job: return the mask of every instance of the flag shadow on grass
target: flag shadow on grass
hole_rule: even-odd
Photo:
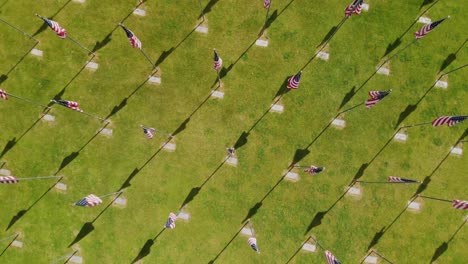
[[[1,153],[0,155],[0,159],[1,158],[9,151],[34,127],[42,118],[42,116],[41,116],[22,134],[16,140],[16,137],[8,141]],[[47,109],[43,114],[47,114],[50,110],[51,109]]]
[[[3,250],[0,254],[0,258],[5,252],[12,244],[19,235],[20,234],[16,234],[10,242]]]
[[[454,61],[455,61],[459,52],[464,46],[468,40],[468,37],[457,50],[453,53],[449,54],[445,60],[443,62],[439,70],[439,73],[443,71],[446,68]]]
[[[92,232],[95,228],[93,225],[100,217],[114,202],[122,193],[123,192],[121,192],[116,195],[116,196],[97,216],[90,222],[86,222],[82,227],[79,232],[75,238],[68,246],[69,247],[70,247],[84,238]]]
[[[93,54],[94,53],[101,49],[105,46],[110,42],[112,41],[112,34],[113,34],[115,30],[119,28],[119,26],[117,25],[105,36],[103,40],[99,41],[96,41],[95,45],[92,49]],[[138,4],[134,7],[131,12],[130,12],[119,22],[122,23],[128,18],[128,17],[132,15],[135,9],[137,8],[147,0],[140,0]]]
[[[182,44],[187,40],[196,29],[198,26],[202,24],[203,23],[200,23],[190,31],[176,46],[172,47],[168,50],[167,51],[163,51],[155,63],[155,67],[159,66],[166,58],[170,55]]]
[[[211,10],[214,6],[215,5],[220,1],[218,0],[210,0],[203,10],[202,9],[202,13],[199,15],[198,19],[202,18],[202,17],[213,10]]]
[[[421,13],[409,26],[404,32],[391,43],[387,46],[386,50],[382,57],[383,58],[397,48],[402,42],[401,40],[409,31],[418,21],[419,17],[420,17],[430,10],[439,0],[438,0],[430,6]],[[421,4],[421,8],[425,5],[430,3],[434,1],[435,0],[425,0],[425,2],[428,2],[422,5]]]
[[[41,200],[45,197],[46,194],[50,192],[54,187],[54,186],[62,180],[62,177],[61,177],[54,183],[35,201],[26,209],[21,210],[14,216],[13,216],[5,230],[8,230],[29,211]]]
[[[447,250],[450,243],[453,240],[457,234],[466,223],[467,221],[465,220],[457,229],[448,240],[448,241],[442,243],[435,251],[431,259],[430,263],[431,263],[437,260],[441,255],[445,253],[446,249]]]
[[[9,69],[7,73],[1,75],[0,78],[0,84],[7,80],[9,75],[25,58],[38,44],[40,42],[36,41],[34,45],[12,66],[13,67]]]
[[[71,1],[72,0],[69,0],[63,4],[53,15],[48,17],[50,19],[52,19],[62,11]],[[49,27],[48,26],[44,21],[40,27],[32,36],[34,37],[38,35],[38,34],[42,32]]]
[[[242,226],[234,235],[228,242],[214,258],[207,263],[209,264],[213,264],[220,256],[229,246],[233,241],[239,234],[242,230],[248,223],[248,221],[246,221]]]
[[[332,26],[332,27],[322,40],[320,44],[315,47],[317,48],[323,45],[328,43],[338,31],[347,19],[345,16],[336,26]]]
[[[165,230],[167,228],[162,228],[160,231],[154,238],[150,239],[147,240],[141,249],[138,254],[132,262],[131,262],[132,264],[137,262],[150,254],[151,250],[151,248],[154,244],[154,243],[158,238]]]

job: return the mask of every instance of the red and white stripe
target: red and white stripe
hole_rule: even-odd
[[[95,206],[102,203],[102,200],[97,196],[93,194],[91,194],[85,197],[85,198],[88,204],[85,206]]]
[[[12,176],[0,176],[0,183],[3,184],[14,184],[19,182],[19,181],[16,177]]]
[[[8,95],[4,89],[0,89],[0,98],[5,99],[3,100],[8,100]]]
[[[142,48],[142,44],[140,40],[134,35],[130,38],[129,37],[129,41],[132,47],[135,48],[141,49]]]
[[[437,118],[432,122],[432,126],[438,126],[443,125],[449,123],[450,119],[451,121],[452,116],[442,116]]]
[[[271,0],[264,0],[264,1],[263,5],[265,9],[269,9],[271,4]]]
[[[58,36],[63,39],[64,38],[66,38],[66,30],[60,26],[57,22],[50,20],[52,27],[51,27],[52,29],[57,35]]]
[[[350,17],[353,13],[358,15],[361,13],[362,9],[362,0],[354,0],[345,10],[345,15],[346,17]]]
[[[84,111],[79,108],[79,103],[77,102],[72,101],[68,101],[67,106],[71,109],[81,112],[82,112]]]
[[[328,264],[335,264],[340,263],[337,259],[330,251],[326,250],[325,252],[325,256]]]
[[[458,200],[453,200],[452,205],[455,209],[468,210],[468,201]]]

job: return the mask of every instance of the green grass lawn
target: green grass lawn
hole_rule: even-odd
[[[7,246],[11,240],[0,242],[0,263],[49,263],[76,250],[86,263],[130,263],[138,258],[143,263],[284,263],[326,263],[322,249],[315,253],[296,252],[307,238],[313,236],[343,263],[360,263],[370,248],[396,263],[465,263],[468,255],[464,247],[468,241],[464,220],[467,211],[456,210],[447,202],[418,198],[423,208],[419,213],[406,210],[407,203],[415,193],[438,198],[468,200],[468,189],[463,182],[468,167],[467,156],[449,155],[450,150],[466,133],[466,122],[452,127],[421,126],[407,129],[408,141],[403,143],[391,140],[398,126],[429,122],[441,115],[467,115],[467,68],[456,70],[443,78],[450,84],[447,90],[433,87],[440,71],[449,72],[465,65],[468,59],[466,37],[468,5],[461,1],[449,0],[421,5],[428,0],[392,1],[368,1],[370,9],[348,19],[328,43],[329,61],[315,59],[308,63],[331,28],[342,22],[344,9],[351,1],[273,0],[270,14],[275,18],[265,33],[270,45],[266,48],[253,45],[266,18],[261,1],[239,0],[203,1],[209,34],[194,32],[201,11],[197,1],[148,1],[139,6],[147,11],[145,18],[131,14],[138,1],[113,0],[87,1],[83,4],[65,0],[14,1],[2,0],[0,4],[0,18],[34,36],[39,44],[0,20],[1,89],[46,105],[54,97],[80,102],[83,111],[111,119],[112,138],[97,133],[104,123],[55,104],[48,113],[56,117],[55,123],[41,120],[42,109],[14,98],[0,102],[2,166],[18,178],[59,175],[69,189],[64,193],[52,187],[58,180],[25,181],[14,185],[1,185],[0,239],[19,232],[24,245],[21,249]],[[384,60],[387,47],[399,37],[401,43],[387,58],[414,40],[413,33],[423,25],[413,21],[433,4],[424,15],[434,21],[450,15],[449,19],[389,62],[390,76],[376,74],[366,82]],[[341,116],[347,124],[343,130],[328,125],[353,87],[356,92],[340,110],[365,102],[368,91],[394,89],[391,94],[369,110],[362,106]],[[170,54],[159,64],[162,85],[147,84],[148,75],[153,74],[151,66],[138,49],[132,49],[123,31],[116,25],[124,19],[125,25],[139,37],[147,54],[155,61],[165,52]],[[353,177],[365,181],[385,181],[388,175],[425,181],[424,185],[358,184],[363,194],[359,197],[343,196]],[[295,155],[300,164],[326,166],[326,171],[314,177],[300,172],[300,182],[282,180],[296,153],[304,153],[307,148],[307,155]],[[283,113],[267,112],[285,79],[304,67],[300,88],[282,95]],[[103,205],[87,208],[70,206],[88,194],[101,195],[118,191],[122,186],[126,207],[109,206],[115,196],[103,198]],[[68,39],[61,40],[36,17],[35,12],[59,22],[69,35],[89,49],[99,47],[94,58]],[[223,87],[224,99],[207,98],[216,87],[216,72],[212,69],[214,47],[224,61]],[[190,193],[195,194],[184,209],[191,214],[190,222],[178,221],[176,229],[161,231],[169,213],[178,211]],[[176,135],[172,141],[177,147],[175,152],[160,150],[167,138],[159,134],[148,141],[139,127],[140,123]],[[249,216],[255,230],[261,254],[256,254],[238,232]],[[238,167],[225,164],[226,148],[234,145],[243,133],[248,135],[237,151]],[[91,58],[100,65],[95,72],[83,68]],[[42,59],[28,53],[33,47],[44,52]]]

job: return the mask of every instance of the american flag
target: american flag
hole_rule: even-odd
[[[175,228],[175,222],[177,218],[177,216],[175,214],[171,212],[169,215],[167,222],[165,223],[164,228],[168,228],[173,229]]]
[[[361,12],[362,8],[363,0],[354,0],[345,10],[345,17],[350,17],[353,13],[359,15]]]
[[[257,245],[257,241],[256,238],[252,237],[250,237],[247,241],[251,248],[258,253],[260,253],[259,249]]]
[[[431,23],[429,24],[424,25],[420,30],[414,33],[416,39],[420,39],[422,38],[445,20],[445,18]]]
[[[97,196],[93,194],[91,194],[87,196],[75,203],[76,206],[84,206],[86,207],[95,206],[102,203],[102,200]]]
[[[432,126],[440,126],[446,124],[450,127],[459,123],[463,121],[468,118],[468,116],[442,116],[437,118],[432,122]]]
[[[220,70],[222,66],[222,62],[223,62],[221,58],[216,51],[216,49],[214,49],[214,61],[213,66],[214,70],[218,71],[219,70]]]
[[[133,32],[124,26],[125,25],[120,24],[120,25],[125,32],[130,43],[133,48],[135,48],[142,49],[142,45],[141,41],[137,38]]]
[[[289,78],[288,83],[287,89],[297,89],[299,86],[300,81],[302,72],[301,70],[300,72],[293,76]]]
[[[458,200],[453,200],[452,205],[455,209],[468,210],[468,201]]]
[[[4,89],[0,89],[0,98],[5,99],[3,100],[8,100],[8,95]]]
[[[152,139],[153,138],[153,134],[155,131],[155,129],[151,128],[147,128],[143,127],[143,131],[146,136],[148,139]]]
[[[408,179],[407,179],[393,176],[389,176],[388,179],[389,182],[400,183],[415,183],[419,182],[419,181]]]
[[[269,9],[271,4],[271,0],[264,0],[264,1],[263,5],[265,9]]]
[[[56,100],[57,103],[68,108],[75,110],[79,112],[83,112],[84,111],[79,108],[79,104],[78,102],[63,100]]]
[[[0,176],[0,183],[3,184],[14,184],[19,182],[19,181],[16,177],[12,176]]]
[[[338,260],[330,251],[326,250],[325,252],[325,256],[328,264],[341,264]]]
[[[305,169],[304,172],[308,173],[312,175],[314,175],[319,173],[324,170],[324,167],[318,167],[311,165],[310,168]]]
[[[58,23],[52,20],[50,20],[46,18],[42,18],[45,23],[57,34],[57,36],[63,39],[66,38],[67,34],[65,29],[61,27]]]
[[[370,90],[369,95],[371,98],[366,101],[365,104],[366,107],[369,108],[373,107],[376,104],[385,97],[392,91],[390,90],[388,91],[371,91]]]

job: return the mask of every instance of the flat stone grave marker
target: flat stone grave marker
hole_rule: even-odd
[[[348,190],[347,194],[351,195],[355,195],[356,196],[361,195],[361,189],[357,187],[352,187]]]
[[[346,121],[344,120],[335,118],[334,120],[333,118],[332,125],[339,128],[344,128],[346,125]]]
[[[417,22],[419,23],[428,24],[432,22],[430,18],[421,16],[421,18],[420,16]]]
[[[271,112],[275,112],[280,113],[284,112],[284,106],[277,104],[273,104],[270,109]]]
[[[463,153],[463,149],[458,147],[453,147],[451,150],[451,154],[458,155],[462,155]]]
[[[263,47],[268,47],[269,41],[267,40],[257,39],[255,43],[255,45]]]
[[[290,181],[295,182],[299,181],[300,178],[298,173],[292,172],[290,171],[289,173],[288,171],[285,177],[286,179]]]
[[[23,248],[23,242],[18,240],[14,240],[11,244],[12,247],[21,248]]]
[[[364,3],[361,5],[363,10],[366,11],[370,10],[369,9],[369,4],[365,3]]]
[[[315,252],[316,250],[316,245],[308,243],[305,243],[302,247],[303,250],[306,251],[311,252]]]
[[[67,185],[61,182],[58,182],[54,187],[59,190],[64,191],[68,190],[67,189]]]
[[[224,92],[218,91],[212,91],[211,96],[212,97],[220,99],[223,99],[224,97]]]
[[[149,76],[148,82],[151,84],[161,84],[161,77],[157,76]]]
[[[34,49],[31,50],[31,54],[35,56],[42,57],[43,57],[43,51],[39,50],[34,48]]]
[[[87,61],[86,68],[90,70],[95,71],[98,69],[98,63],[94,62],[90,62],[92,61],[88,62]]]
[[[200,25],[196,27],[195,31],[201,33],[207,34],[208,32],[208,27],[203,25]]]
[[[408,208],[409,210],[420,211],[421,209],[421,204],[417,202],[414,201],[410,202],[412,201],[408,201]]]
[[[390,73],[390,69],[383,67],[379,67],[381,68],[377,68],[377,72],[378,74],[389,75]]]
[[[113,132],[113,130],[108,128],[103,128],[105,129],[100,130],[100,133],[107,136],[112,136]]]
[[[11,175],[11,171],[6,169],[0,169],[0,175],[9,176]]]
[[[322,51],[318,53],[317,56],[319,58],[323,60],[328,61],[329,59],[329,53],[323,52]]]
[[[72,256],[69,260],[68,262],[72,263],[81,264],[83,263],[83,260],[81,256]]]
[[[164,144],[163,147],[166,151],[168,151],[172,152],[176,150],[176,144],[174,143],[169,142],[169,143]]]
[[[395,134],[394,138],[395,140],[404,142],[407,141],[408,136],[407,135],[407,134],[402,133],[399,133]]]
[[[136,8],[133,12],[133,14],[140,16],[146,16],[146,11],[142,9],[138,8]]]
[[[120,206],[126,206],[127,202],[127,199],[123,197],[119,197],[114,200],[114,204]]]
[[[367,256],[364,261],[364,263],[366,263],[377,264],[378,262],[378,258],[374,256]]]
[[[438,80],[435,85],[436,87],[446,89],[448,88],[448,83],[445,81]]]
[[[229,157],[226,162],[228,163],[226,164],[233,166],[237,166],[238,164],[238,159],[234,157]]]
[[[43,118],[45,121],[54,122],[55,120],[55,116],[47,114],[43,116]]]
[[[180,212],[177,216],[178,219],[181,219],[187,221],[190,219],[190,214],[186,212]]]
[[[85,3],[85,0],[73,0],[73,2],[80,3]]]
[[[253,236],[252,230],[249,228],[245,227],[243,228],[242,229],[240,233],[243,235],[248,236]]]

